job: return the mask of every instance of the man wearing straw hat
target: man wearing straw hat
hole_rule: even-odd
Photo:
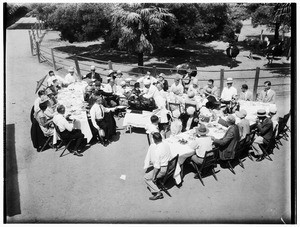
[[[96,72],[96,69],[94,65],[92,65],[90,71],[92,71],[87,74],[86,75],[84,78],[85,79],[91,79],[92,81],[96,81],[94,80],[102,82],[102,79],[99,73]]]
[[[221,95],[221,100],[219,100],[223,103],[228,104],[234,99],[236,99],[237,93],[237,89],[232,86],[233,82],[233,79],[231,78],[227,78],[226,85],[227,83],[227,87],[224,87],[224,88]]]
[[[212,143],[211,138],[207,136],[209,130],[204,124],[200,124],[200,125],[196,130],[196,134],[201,137],[197,139],[189,146],[195,150],[196,154],[194,154],[191,158],[192,161],[198,165],[201,165],[203,162],[204,157],[206,152],[212,150]],[[198,174],[195,174],[194,178],[198,178]]]
[[[259,157],[255,160],[257,161],[261,161],[265,158],[263,156],[263,152],[261,149],[259,145],[266,144],[268,144],[272,136],[273,130],[273,123],[271,119],[267,117],[266,111],[263,109],[259,109],[257,112],[257,121],[256,119],[257,124],[258,136],[256,136],[252,146],[254,149],[254,154],[258,156]]]

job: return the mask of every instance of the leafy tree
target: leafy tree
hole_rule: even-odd
[[[124,49],[131,53],[137,54],[138,58],[138,65],[141,66],[143,65],[143,57],[145,53],[152,53],[155,45],[156,41],[160,39],[160,34],[161,30],[168,22],[172,22],[175,18],[173,14],[169,13],[167,9],[158,7],[152,4],[122,4],[115,7],[112,13],[112,29],[119,32],[118,42],[118,46],[120,49]]]
[[[88,3],[82,3],[78,4],[59,4],[53,13],[48,16],[47,21],[50,27],[61,32],[61,38],[70,42],[81,41],[89,41],[94,40],[102,36],[106,33],[109,28],[109,22],[110,4]]]

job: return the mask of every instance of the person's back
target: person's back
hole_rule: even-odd
[[[160,162],[160,166],[167,166],[168,162],[171,158],[172,156],[169,144],[165,141],[160,142],[162,143],[157,144],[155,151],[156,157],[158,157],[158,161]]]
[[[245,119],[243,119],[237,124],[239,128],[240,138],[241,136],[240,140],[244,139],[246,136],[246,135],[250,133],[250,125],[249,120],[248,120],[244,118]]]

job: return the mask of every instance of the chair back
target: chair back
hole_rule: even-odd
[[[54,128],[57,133],[59,138],[62,140],[61,133],[57,125],[53,122]]]
[[[180,115],[182,112],[180,103],[177,103],[169,102],[167,105],[169,111],[170,111],[173,117],[173,111],[177,109],[179,109]]]
[[[271,153],[271,151],[275,148],[276,144],[276,134],[278,125],[276,125],[275,129],[273,131],[272,136],[268,143],[266,147],[266,151],[267,153]]]
[[[197,113],[197,105],[196,104],[186,103],[185,106],[185,112],[186,112],[188,107],[193,107]]]
[[[206,151],[203,161],[202,165],[201,166],[199,171],[201,172],[203,169],[211,167],[214,167],[218,159],[219,149],[217,148],[215,148],[209,151]]]
[[[179,154],[178,154],[168,162],[168,164],[166,174],[163,179],[164,184],[165,183],[167,179],[173,175],[175,171],[177,164],[179,156]]]
[[[286,125],[288,121],[290,116],[290,111],[289,113],[283,116],[283,118],[285,125]]]
[[[243,145],[244,147],[248,147],[253,143],[256,132],[257,131],[251,131],[250,133],[246,135],[244,144]]]

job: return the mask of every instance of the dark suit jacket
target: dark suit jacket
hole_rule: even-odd
[[[216,139],[214,142],[215,145],[219,146],[220,150],[220,158],[221,160],[225,160],[234,159],[236,145],[240,139],[239,130],[238,126],[234,124],[234,125],[229,126],[223,138],[219,139]]]
[[[95,72],[95,80],[97,80],[101,82],[102,84],[102,79],[99,73]],[[92,77],[92,73],[91,72],[87,74],[85,78],[87,78],[91,79]]]
[[[182,122],[182,132],[189,130],[197,126],[199,121],[198,117],[195,116],[195,118],[194,116],[190,127],[191,128],[186,128],[188,119],[189,119],[189,115],[185,113],[181,115],[180,118]]]
[[[258,134],[263,137],[266,141],[267,142],[271,139],[273,131],[273,123],[271,119],[267,117],[262,121],[264,122],[260,123],[257,124]]]

